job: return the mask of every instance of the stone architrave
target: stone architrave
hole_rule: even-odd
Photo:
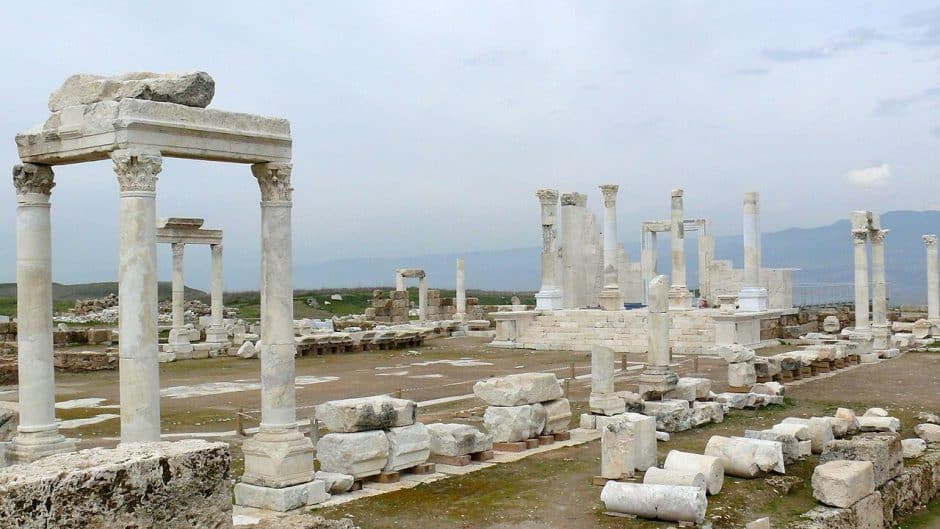
[[[759,194],[755,192],[747,192],[744,197],[743,237],[744,241],[744,285],[738,295],[739,312],[762,312],[768,309],[768,291],[760,283],[761,255],[761,240],[759,218]]]
[[[171,103],[192,107],[205,108],[210,104],[214,96],[215,84],[213,78],[205,72],[164,73],[137,72],[108,77],[88,74],[79,74],[71,76],[55,91],[50,95],[48,107],[51,112],[56,112],[72,106],[85,105],[106,101],[119,101],[123,99],[137,99]]]
[[[646,400],[663,395],[674,389],[678,382],[678,376],[670,367],[671,357],[669,339],[669,298],[667,294],[667,278],[663,275],[659,275],[652,280],[649,288],[650,298],[648,320],[648,341],[647,364],[639,379],[639,393]]]
[[[672,263],[671,284],[669,291],[669,310],[691,310],[691,294],[688,289],[686,281],[685,240],[683,193],[683,189],[676,189],[671,192],[671,230],[672,244],[671,259]]]
[[[603,277],[604,285],[599,297],[599,303],[604,310],[623,310],[623,294],[620,289],[617,259],[618,250],[616,212],[616,201],[619,185],[601,185],[600,188],[603,194],[605,208],[603,242],[603,262],[604,272]]]
[[[17,195],[16,224],[16,253],[18,325],[17,337],[19,390],[19,423],[12,444],[7,448],[5,457],[11,464],[31,462],[46,456],[75,450],[74,442],[60,434],[55,416],[55,389],[53,351],[52,263],[50,201],[51,191],[55,184],[51,166],[27,163],[13,167],[13,181]]]
[[[925,244],[927,257],[927,294],[928,308],[927,319],[934,325],[940,325],[940,276],[940,267],[938,267],[938,258],[937,235],[924,235],[923,240]]]
[[[536,295],[536,310],[558,310],[562,308],[562,296],[558,274],[557,258],[558,254],[557,237],[557,223],[559,194],[557,190],[549,189],[540,189],[536,193],[541,205],[542,239],[541,264],[541,286],[539,291]]]

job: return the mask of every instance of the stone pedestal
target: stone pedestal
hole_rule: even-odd
[[[768,292],[766,288],[760,287],[745,287],[740,290],[737,298],[738,306],[738,311],[743,312],[762,312],[768,310]]]
[[[649,289],[650,297],[648,321],[648,343],[647,364],[638,381],[640,395],[646,400],[653,398],[660,397],[675,388],[679,378],[670,368],[671,357],[669,339],[669,322],[667,293],[667,280],[665,276],[659,274],[650,282]]]
[[[562,293],[559,287],[559,280],[557,272],[557,261],[558,257],[556,221],[559,195],[557,190],[547,189],[539,189],[536,194],[541,204],[541,216],[543,241],[541,256],[541,287],[536,296],[536,310],[560,310],[562,306]]]

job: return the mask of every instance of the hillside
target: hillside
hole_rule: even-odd
[[[53,300],[59,302],[72,302],[79,299],[101,298],[110,293],[118,294],[118,284],[114,282],[101,282],[99,283],[91,283],[68,285],[53,282]],[[197,299],[208,302],[210,297],[206,292],[185,286],[185,299]],[[16,298],[16,283],[0,283],[0,298]],[[167,300],[171,298],[171,282],[158,282],[158,296],[160,300]]]

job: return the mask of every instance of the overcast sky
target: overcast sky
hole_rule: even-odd
[[[305,263],[360,256],[408,255],[539,246],[538,187],[587,193],[594,209],[602,203],[597,184],[620,183],[619,226],[621,240],[636,240],[640,221],[668,218],[669,189],[685,188],[687,215],[711,218],[716,235],[740,233],[742,192],[761,191],[764,231],[829,224],[856,210],[926,209],[940,207],[940,5],[936,2],[661,2],[506,2],[227,2],[15,2],[4,5],[6,43],[1,54],[0,134],[8,169],[18,161],[13,136],[46,119],[48,95],[71,73],[206,70],[217,80],[213,108],[286,117],[291,121],[294,141],[294,262]],[[225,229],[227,289],[258,288],[259,193],[248,167],[166,159],[158,185],[158,216],[205,216],[207,226]],[[54,279],[66,283],[116,280],[118,187],[110,162],[58,167],[53,197]],[[15,195],[9,177],[0,194],[0,281],[15,281]],[[208,286],[208,248],[189,252],[187,284]],[[170,248],[160,247],[160,279],[169,280]]]

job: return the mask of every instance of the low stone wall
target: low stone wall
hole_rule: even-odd
[[[78,345],[110,345],[115,341],[113,333],[111,329],[97,329],[75,328],[77,329],[55,330],[53,333],[53,342],[55,346]],[[17,339],[17,322],[2,322],[0,325],[0,346],[4,343],[16,343]]]
[[[116,449],[94,449],[49,457],[30,464],[0,468],[0,529],[79,528],[192,529],[232,529],[230,458],[228,444],[190,440],[181,442],[141,443],[123,445]]]
[[[66,372],[82,372],[108,370],[117,369],[118,365],[118,352],[82,351],[56,351],[54,354],[54,363],[55,369]]]

